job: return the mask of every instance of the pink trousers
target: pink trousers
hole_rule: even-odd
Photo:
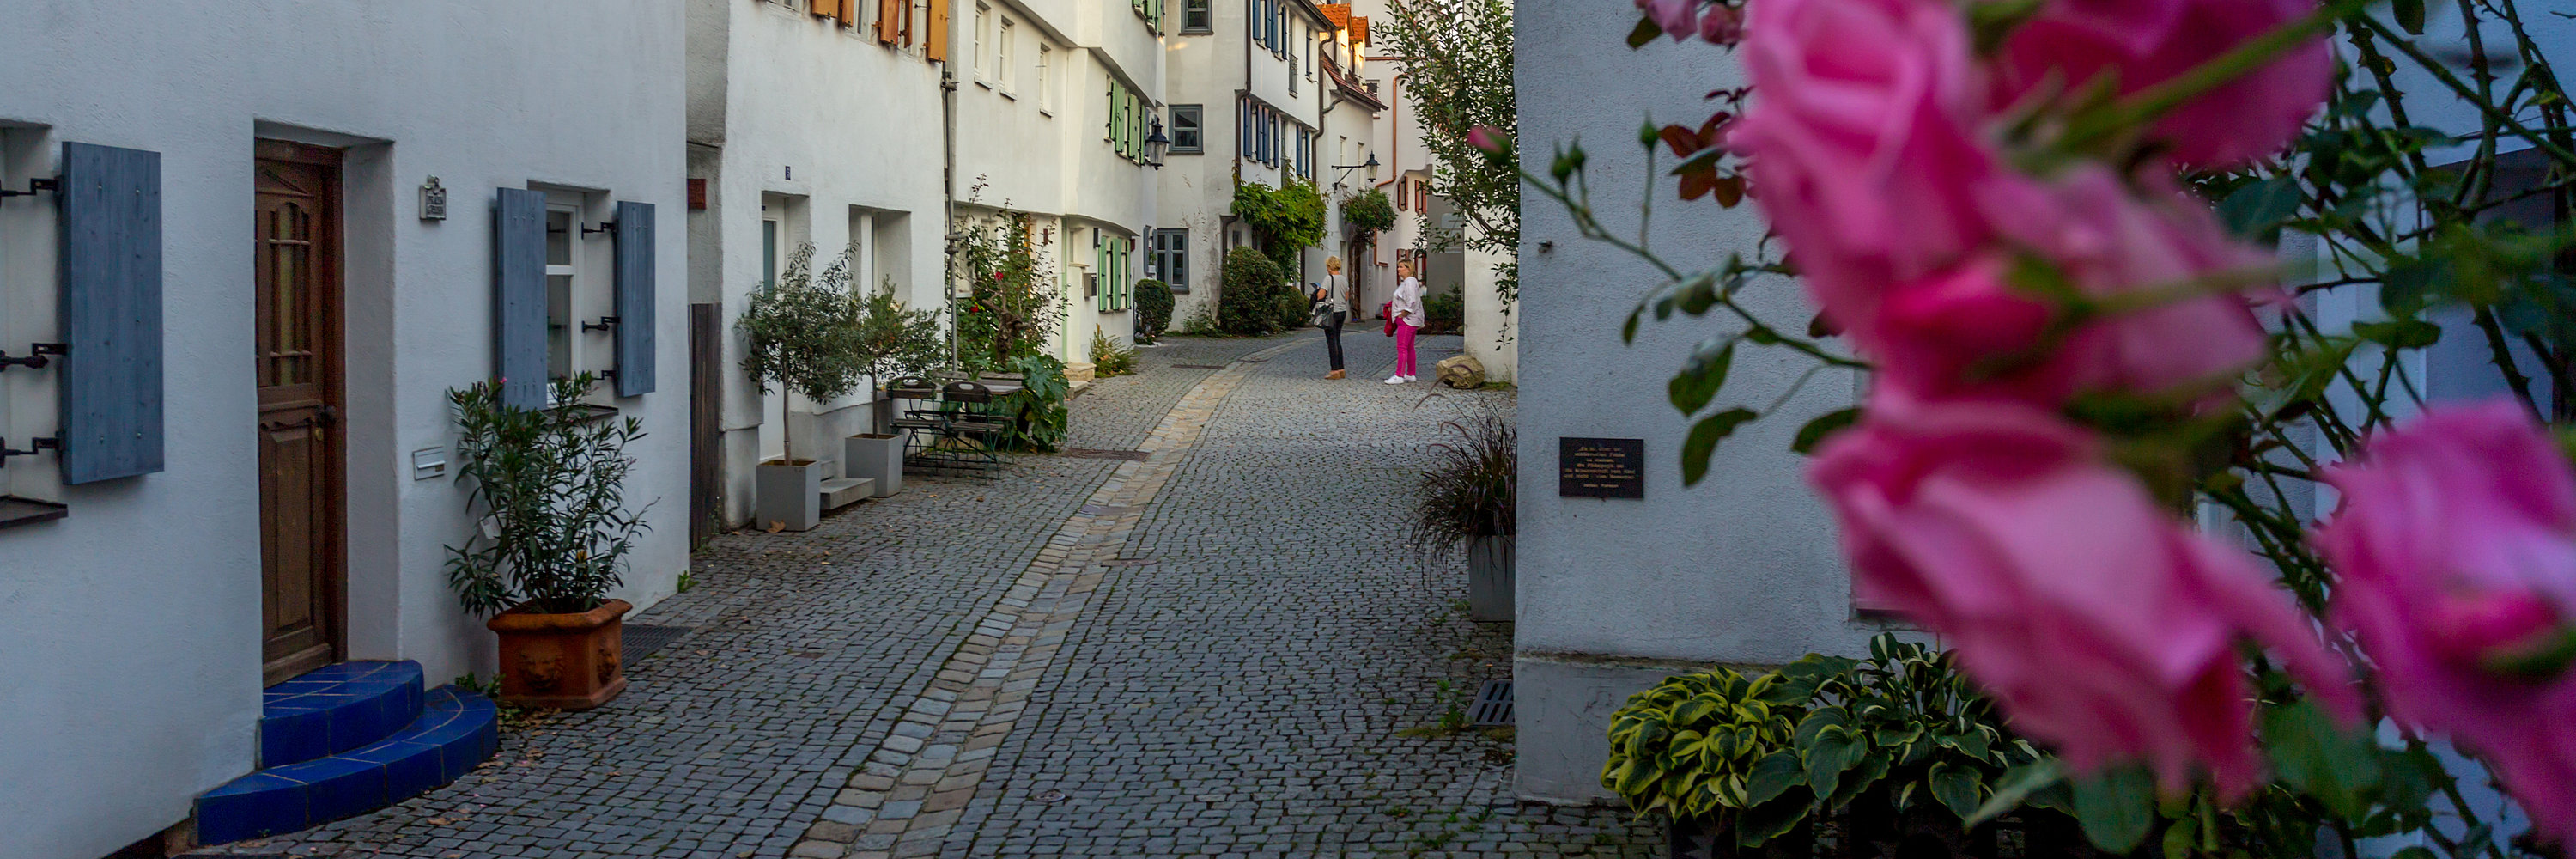
[[[1396,376],[1417,376],[1415,338],[1417,327],[1400,321],[1397,325],[1397,353]]]

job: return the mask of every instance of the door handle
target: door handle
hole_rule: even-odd
[[[318,426],[332,426],[338,424],[340,417],[340,411],[336,406],[324,405],[318,408],[314,423]]]

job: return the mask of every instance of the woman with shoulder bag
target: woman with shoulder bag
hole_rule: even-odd
[[[1330,371],[1324,378],[1334,380],[1345,378],[1344,359],[1340,337],[1350,309],[1342,297],[1342,261],[1337,255],[1325,260],[1326,280],[1310,294],[1313,323],[1323,329],[1330,363]]]

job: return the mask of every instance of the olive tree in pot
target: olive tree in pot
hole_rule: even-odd
[[[846,255],[818,276],[811,274],[812,246],[799,247],[776,283],[756,294],[736,324],[747,340],[742,368],[765,395],[777,387],[804,397],[811,405],[846,395],[858,385],[862,372],[858,301],[850,292]],[[799,457],[793,441],[788,397],[781,397],[782,456],[758,467],[755,520],[771,528],[806,531],[820,523],[823,469],[814,457]]]
[[[1502,397],[1477,397],[1455,418],[1441,423],[1454,437],[1433,445],[1434,466],[1422,473],[1411,529],[1413,542],[1439,559],[1462,547],[1467,551],[1470,615],[1475,621],[1509,621],[1514,619],[1514,543],[1516,528],[1517,431],[1512,413]]]
[[[941,362],[947,351],[938,312],[908,310],[893,297],[894,285],[889,278],[881,289],[861,300],[856,326],[856,359],[860,372],[870,378],[873,387],[901,374],[920,372]],[[901,490],[906,434],[891,426],[891,398],[879,392],[878,432],[850,435],[844,441],[844,476],[872,480],[874,497],[890,497]]]
[[[646,526],[642,509],[627,509],[622,485],[635,462],[625,448],[644,434],[637,419],[572,407],[526,409],[502,404],[498,380],[448,392],[460,431],[458,481],[469,486],[469,510],[481,511],[480,527],[460,546],[448,547],[447,575],[467,612],[491,616],[486,626],[499,634],[501,698],[517,705],[581,709],[598,706],[622,691],[620,620],[632,605],[605,595],[621,581],[625,556]],[[553,401],[572,405],[596,383],[592,374],[552,382]]]

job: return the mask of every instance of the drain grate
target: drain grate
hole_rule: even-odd
[[[1080,458],[1108,459],[1144,462],[1148,457],[1147,452],[1140,450],[1121,450],[1078,448],[1064,448],[1059,451],[1059,455]]]
[[[691,627],[623,624],[621,635],[621,652],[623,660],[630,663],[637,661],[692,631]]]
[[[1514,707],[1511,680],[1490,680],[1484,683],[1470,712],[1471,725],[1478,727],[1507,727],[1514,725]]]

